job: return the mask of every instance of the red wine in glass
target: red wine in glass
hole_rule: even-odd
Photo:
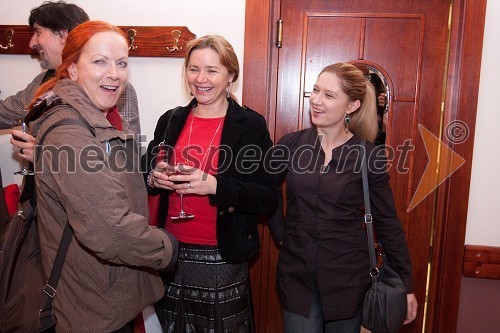
[[[171,215],[171,219],[175,221],[180,220],[184,220],[191,219],[195,217],[194,214],[188,213],[184,210],[183,201],[183,194],[179,192],[180,204],[180,210],[178,215],[172,216]],[[187,166],[183,163],[177,165],[177,170],[182,169],[180,170],[185,170]],[[187,183],[187,181],[173,181],[174,184],[178,184]],[[173,174],[186,174],[186,172],[178,171]]]

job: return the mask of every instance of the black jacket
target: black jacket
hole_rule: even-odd
[[[216,229],[218,247],[222,257],[227,263],[237,263],[247,260],[260,250],[259,236],[257,229],[257,214],[273,214],[277,204],[277,183],[276,178],[271,171],[264,168],[264,159],[267,153],[271,151],[272,144],[265,120],[262,116],[249,108],[242,107],[231,98],[228,108],[222,131],[219,156],[217,179],[217,190],[215,195],[209,195],[209,204],[217,207],[217,216]],[[162,141],[169,147],[174,147],[177,140],[185,124],[190,110],[197,105],[197,101],[193,99],[187,106],[168,111],[159,118],[154,134],[154,138],[149,144],[146,152],[142,158],[143,168],[145,179],[154,166],[156,156],[158,152],[156,148]],[[161,194],[161,202],[158,214],[158,220],[160,224],[165,222],[168,209],[168,190],[152,189],[149,194]],[[260,158],[252,157],[249,162],[241,158],[244,151],[251,152],[260,152]],[[176,111],[171,117],[170,113]]]

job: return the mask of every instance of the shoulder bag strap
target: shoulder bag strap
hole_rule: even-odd
[[[42,328],[49,327],[54,324],[52,317],[53,313],[52,306],[53,298],[55,297],[57,284],[59,279],[67,252],[73,236],[73,232],[67,220],[65,226],[63,233],[53,266],[47,283],[44,287],[43,290],[47,297],[45,303],[39,312],[41,326]],[[88,122],[80,116],[80,119],[69,118],[60,120],[49,127],[42,136],[39,141],[39,147],[42,147],[43,142],[47,134],[56,127],[64,125],[75,125],[87,128],[95,137],[95,132]],[[32,199],[34,203],[33,208],[36,215],[36,198]],[[37,149],[37,159],[41,153],[41,149]]]
[[[376,285],[379,272],[376,263],[376,255],[375,251],[374,238],[372,218],[370,204],[369,192],[368,181],[368,176],[366,158],[366,141],[362,139],[360,153],[361,157],[362,175],[363,189],[365,210],[365,214],[364,218],[367,232],[368,243],[371,269],[370,270],[370,274],[372,278],[372,283]]]

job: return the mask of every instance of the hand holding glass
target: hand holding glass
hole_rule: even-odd
[[[175,216],[171,216],[172,221],[173,220],[183,220],[190,219],[194,218],[194,214],[187,213],[184,209],[183,202],[183,194],[179,192],[180,204],[180,209],[179,214]],[[187,168],[190,167],[183,163],[179,163],[176,167],[176,171],[172,174],[175,175],[189,174]],[[173,181],[174,185],[175,184],[189,183],[187,181]]]
[[[23,133],[26,133],[26,123],[24,122],[24,118],[17,118],[15,119],[14,119],[12,124],[12,128],[15,129],[19,127]],[[26,176],[27,175],[33,175],[34,173],[28,169],[27,165],[27,161],[23,159],[22,164],[22,168],[20,171],[14,172],[15,173],[13,174]],[[20,141],[25,141],[17,136],[13,136],[14,139]]]

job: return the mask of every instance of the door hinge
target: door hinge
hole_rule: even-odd
[[[278,19],[276,23],[277,28],[276,31],[277,31],[276,36],[276,40],[275,44],[277,48],[281,48],[282,46],[283,28],[283,23],[282,19]]]

